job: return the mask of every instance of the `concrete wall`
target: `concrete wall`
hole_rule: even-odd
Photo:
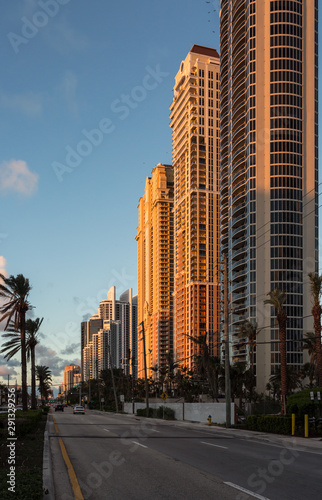
[[[179,403],[165,402],[164,406],[168,407],[174,410],[176,420],[181,420],[207,423],[208,416],[210,415],[213,423],[225,424],[226,420],[226,403]],[[234,403],[231,403],[231,424],[235,425],[235,407]],[[124,403],[124,411],[127,413],[133,413],[132,408],[132,403]],[[145,403],[134,403],[134,413],[136,413],[138,409],[142,409],[146,407]],[[155,403],[149,402],[149,408],[157,408],[163,405],[163,403]]]

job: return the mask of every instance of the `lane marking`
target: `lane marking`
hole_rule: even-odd
[[[209,443],[201,441],[202,444],[204,444],[220,448],[227,449],[229,448],[227,447],[218,445],[212,444],[214,443]]]
[[[224,482],[224,484],[241,491],[260,500],[269,500],[269,498],[262,496],[244,488],[233,483],[229,482]]]
[[[149,429],[154,432],[160,433],[161,431],[153,429]]]
[[[107,432],[112,432],[109,430],[104,428],[103,430]]]
[[[131,442],[133,443],[140,446],[144,448],[148,448],[148,447],[138,442],[134,441]]]
[[[55,429],[58,435],[59,442],[63,458],[67,467],[68,473],[74,494],[75,498],[75,500],[84,500],[80,487],[78,483],[77,477],[73,468],[66,450],[65,446],[61,437],[59,437],[59,431],[53,415],[52,417],[55,425]]]

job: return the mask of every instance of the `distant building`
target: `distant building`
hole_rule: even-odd
[[[70,391],[70,389],[74,387],[81,382],[81,371],[79,366],[77,365],[69,365],[65,367],[63,377],[62,391],[66,394]]]
[[[99,303],[98,310],[98,314],[93,315],[88,321],[82,322],[81,327],[82,367],[82,377],[84,381],[90,378],[96,378],[102,369],[107,369],[110,365],[108,351],[108,345],[111,349],[112,363],[114,368],[120,368],[128,375],[132,374],[136,379],[137,375],[137,296],[132,296],[132,289],[125,291],[116,301],[116,289],[113,285],[108,292],[107,298]]]
[[[169,361],[169,356],[173,356],[173,268],[174,257],[173,210],[173,192],[174,188],[173,169],[171,165],[157,164],[152,171],[152,176],[146,179],[144,195],[140,199],[138,207],[138,225],[136,238],[138,245],[138,321],[139,327],[138,331],[140,338],[138,342],[138,370],[139,378],[144,378],[144,348],[142,338],[142,322],[144,323],[147,370],[148,376],[153,376],[160,369],[165,367]]]

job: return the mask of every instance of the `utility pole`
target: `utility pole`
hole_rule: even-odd
[[[227,257],[225,253],[223,253],[224,273],[224,323],[225,345],[225,389],[226,411],[226,427],[229,428],[231,427],[231,411],[230,376],[230,360],[229,337],[229,330],[228,326],[229,322],[228,307],[228,280]]]
[[[109,358],[109,361],[111,373],[112,382],[114,394],[115,399],[116,413],[118,413],[118,404],[116,390],[114,376],[112,361],[110,346],[108,342],[107,342]]]
[[[142,330],[143,349],[144,359],[144,364],[145,378],[145,382],[146,402],[146,417],[150,416],[149,415],[149,394],[148,381],[147,374],[146,355],[146,349],[145,338],[144,321],[141,322]]]

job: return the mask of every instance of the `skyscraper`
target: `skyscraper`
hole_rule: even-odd
[[[132,296],[132,289],[127,290],[121,294],[120,299],[116,301],[116,289],[114,285],[108,290],[107,298],[99,303],[98,314],[93,314],[89,320],[81,323],[82,376],[84,380],[97,375],[100,369],[104,369],[109,366],[108,353],[108,344],[111,348],[113,366],[120,368],[128,375],[132,373],[135,379],[137,376],[137,296]]]
[[[136,239],[138,243],[138,323],[144,322],[148,376],[152,376],[158,370],[167,366],[170,357],[173,353],[173,248],[174,241],[173,230],[173,169],[171,165],[157,164],[152,171],[152,176],[146,179],[145,191],[139,202],[138,210],[139,210],[137,234]],[[138,378],[144,378],[144,352],[141,329],[139,325],[138,356]]]
[[[174,94],[170,116],[173,135],[173,159],[175,192],[174,199],[174,233],[175,237],[174,258],[174,344],[175,358],[180,364],[191,368],[198,350],[198,344],[191,339],[206,335],[211,355],[218,355],[219,307],[218,261],[219,257],[219,220],[218,203],[219,181],[218,175],[219,165],[218,149],[219,143],[219,55],[215,49],[194,45],[181,65],[175,79]]]
[[[318,78],[318,1],[222,0],[220,21],[221,55],[220,98],[220,131],[221,173],[220,200],[221,246],[228,259],[230,305],[229,328],[232,344],[232,356],[234,360],[245,360],[247,355],[236,336],[240,324],[246,319],[264,328],[258,337],[255,361],[258,389],[263,391],[270,375],[280,366],[279,337],[274,309],[264,303],[268,292],[277,288],[286,293],[287,333],[287,362],[298,370],[304,359],[300,341],[304,332],[312,329],[310,294],[308,272],[317,272],[318,250]]]

